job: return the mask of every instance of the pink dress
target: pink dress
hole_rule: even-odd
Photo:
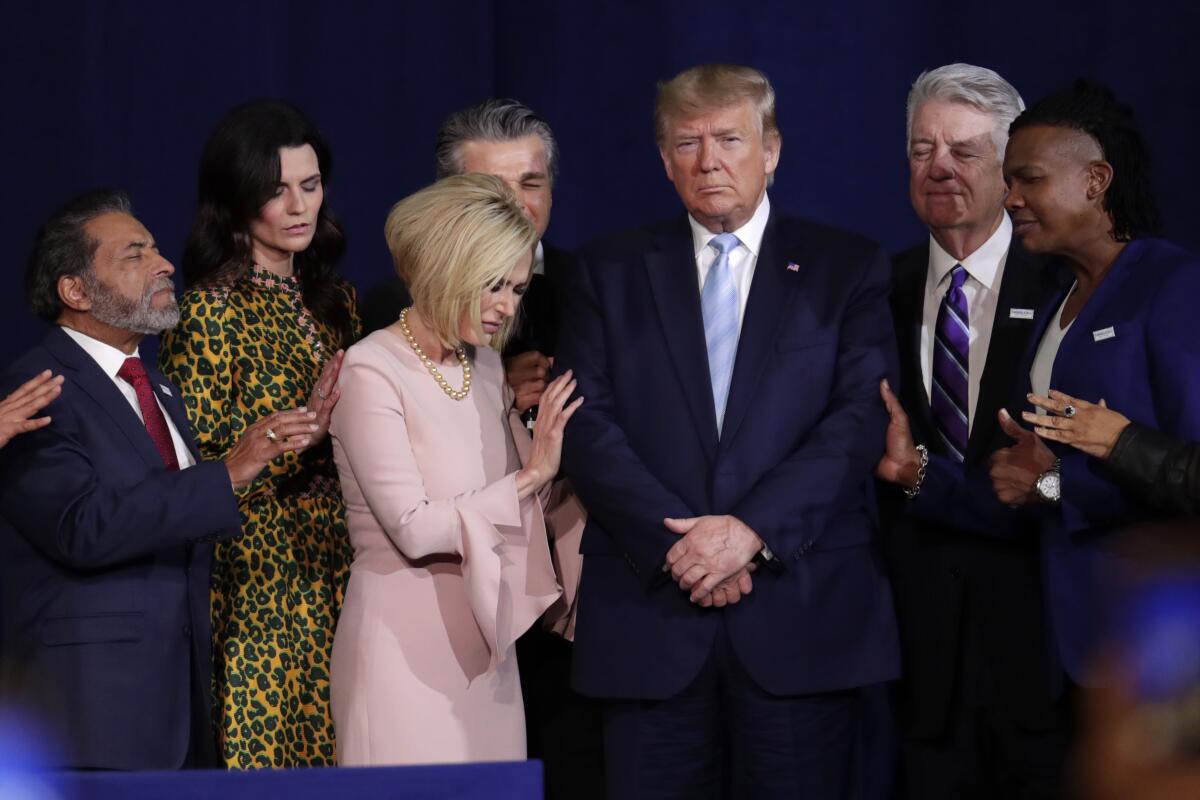
[[[446,396],[401,336],[386,328],[371,335],[348,350],[339,381],[342,393],[331,424],[334,453],[341,480],[354,559],[333,647],[331,693],[339,762],[344,765],[409,764],[522,759],[526,756],[523,708],[514,643],[560,596],[538,497],[518,501],[514,474],[521,465],[514,435],[528,436],[510,426],[501,357],[489,348],[474,352],[471,393],[461,402]],[[456,364],[438,367],[452,387],[462,386],[462,368]]]

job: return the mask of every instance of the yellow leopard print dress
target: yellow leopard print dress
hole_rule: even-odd
[[[240,538],[216,544],[211,591],[214,665],[214,718],[222,760],[229,768],[290,767],[336,764],[336,751],[330,704],[330,650],[353,555],[344,520],[344,505],[327,441],[300,456],[290,452],[273,462],[239,497],[244,533]],[[181,388],[199,448],[206,459],[224,458],[246,428],[271,412],[306,405],[324,361],[337,351],[337,334],[314,319],[302,304],[298,281],[257,268],[232,286],[190,289],[181,300],[181,324],[162,336],[159,358],[161,370]],[[361,332],[351,287],[342,285],[357,335]]]

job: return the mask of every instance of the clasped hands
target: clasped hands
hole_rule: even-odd
[[[736,603],[753,589],[751,575],[757,566],[751,561],[764,545],[762,539],[745,523],[731,515],[711,515],[684,519],[664,519],[665,528],[682,537],[668,550],[663,571],[669,571],[682,590],[690,592],[690,601],[704,607],[720,607]]]

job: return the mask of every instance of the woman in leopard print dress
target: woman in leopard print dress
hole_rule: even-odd
[[[330,154],[324,139],[297,109],[281,102],[261,101],[236,108],[220,123],[205,147],[200,170],[198,208],[181,263],[189,287],[181,301],[181,324],[163,336],[159,357],[163,371],[181,387],[198,443],[206,458],[221,458],[256,420],[277,410],[305,406],[313,413],[313,433],[307,450],[276,459],[240,497],[244,535],[216,547],[212,586],[215,722],[219,751],[229,768],[333,765],[337,760],[329,703],[329,652],[352,556],[344,521],[344,506],[326,434],[342,352],[360,333],[352,289],[333,269],[345,246],[341,232],[323,205],[323,189],[330,176]]]

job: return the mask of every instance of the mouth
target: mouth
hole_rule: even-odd
[[[502,324],[497,322],[482,321],[481,326],[484,332],[490,335],[496,334],[502,326]]]
[[[1021,234],[1029,231],[1037,225],[1036,220],[1026,219],[1020,219],[1014,218],[1012,221],[1014,233]]]
[[[725,186],[706,186],[698,188],[698,193],[702,195],[709,194],[716,194],[725,191],[729,188]]]
[[[300,223],[283,229],[290,235],[305,235],[309,233],[312,227],[310,223]]]

